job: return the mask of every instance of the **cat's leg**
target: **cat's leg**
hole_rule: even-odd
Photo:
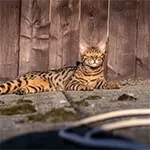
[[[121,88],[120,84],[114,83],[112,83],[106,82],[103,86],[104,89],[120,89]]]
[[[29,80],[27,85],[21,88],[15,92],[15,94],[20,95],[24,95],[30,93],[37,93],[41,92],[54,91],[54,90],[51,84],[48,80],[43,80],[43,79],[39,77],[35,77],[37,78],[31,79]]]
[[[26,86],[22,88],[21,88],[15,92],[14,93],[18,95],[23,95],[31,93],[35,93],[44,92],[44,87],[42,86],[30,85],[28,85]]]
[[[121,84],[113,83],[106,82],[105,78],[104,80],[102,80],[98,82],[97,81],[96,89],[118,89],[122,86],[119,85]]]
[[[32,94],[30,93],[36,93],[45,92],[54,91],[53,87],[52,89],[51,87],[48,83],[48,86],[38,85],[28,85],[22,88],[21,88],[15,92],[14,93],[14,94],[21,95],[30,94],[28,93]]]
[[[69,87],[65,90],[74,91],[92,91],[94,89],[90,87],[85,85],[79,84],[78,85]]]
[[[89,91],[93,90],[93,88],[87,85],[85,85],[77,81],[73,81],[67,85],[65,90],[74,91]]]
[[[78,84],[77,88],[74,89],[77,91],[92,91],[94,89],[91,87],[86,85]]]

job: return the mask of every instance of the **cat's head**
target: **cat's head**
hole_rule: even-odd
[[[82,39],[80,42],[80,54],[81,60],[83,64],[92,68],[96,68],[100,66],[102,66],[102,63],[103,65],[106,50],[106,46],[108,39],[106,38],[102,40],[96,45],[97,46],[91,47],[84,41]]]

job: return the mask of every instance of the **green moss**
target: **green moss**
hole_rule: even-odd
[[[90,105],[85,99],[83,100],[77,101],[75,102],[71,102],[71,107],[88,107]]]
[[[97,95],[90,95],[87,97],[83,99],[90,100],[97,100],[103,98],[101,96]]]
[[[0,100],[0,104],[4,104],[6,103]]]
[[[138,99],[130,95],[124,94],[120,96],[119,96],[117,100],[120,101],[134,101]]]
[[[0,115],[9,115],[24,114],[32,113],[36,112],[36,111],[35,107],[29,104],[18,104],[13,106],[5,108],[0,108]]]
[[[59,122],[70,121],[74,121],[79,119],[79,115],[76,114],[71,111],[67,110],[66,110],[63,108],[60,108],[56,109],[52,109],[52,110],[45,113],[44,114],[40,113],[32,115],[27,116],[27,121],[38,122]]]
[[[47,114],[43,114],[40,113],[36,114],[27,116],[27,120],[29,121],[38,122],[46,122],[47,118],[48,118]]]
[[[34,102],[30,100],[20,99],[17,101],[17,104],[24,104],[28,103],[32,103]]]

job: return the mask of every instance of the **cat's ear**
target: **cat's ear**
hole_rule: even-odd
[[[83,39],[81,39],[79,45],[80,53],[81,55],[85,53],[85,52],[89,46]]]
[[[97,47],[98,47],[104,54],[106,50],[106,46],[108,41],[108,37],[105,38],[98,43]]]

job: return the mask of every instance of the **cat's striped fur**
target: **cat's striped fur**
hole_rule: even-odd
[[[107,83],[104,77],[104,70],[103,65],[105,54],[106,45],[107,39],[103,39],[98,45],[94,47],[90,47],[83,41],[81,41],[80,46],[80,50],[81,62],[79,65],[72,67],[65,67],[61,69],[52,70],[41,72],[31,72],[19,77],[14,80],[10,81],[8,81],[0,86],[0,94],[15,93],[20,95],[29,93],[33,93],[51,91],[55,91],[76,90],[89,90],[105,88],[120,88],[119,84],[111,84]]]

